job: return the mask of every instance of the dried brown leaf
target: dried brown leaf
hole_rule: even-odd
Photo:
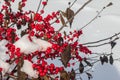
[[[61,12],[64,17],[67,17],[66,13],[62,11]]]
[[[106,7],[112,6],[113,4],[111,1]]]
[[[65,21],[62,15],[60,13],[60,18],[62,25],[67,26],[65,23]]]
[[[104,55],[103,58],[104,62],[108,63],[108,57]]]
[[[16,24],[18,30],[21,29],[21,24]]]
[[[14,32],[10,33],[12,34],[12,43],[16,42],[15,41],[15,33]]]
[[[25,35],[26,34],[26,30],[25,30],[21,32],[21,37]]]
[[[94,77],[92,75],[92,74],[87,72],[86,74],[87,74],[89,80]]]
[[[18,74],[19,76],[17,80],[26,80],[27,78],[27,74],[23,73],[25,72],[19,71]]]
[[[70,26],[70,29],[74,18],[74,11],[69,8],[67,8],[66,11],[66,17],[69,22]]]
[[[79,68],[79,72],[82,73],[83,73],[84,70],[84,66],[82,62],[80,62]]]
[[[60,72],[60,80],[70,80],[69,76],[67,72],[63,70],[63,71]]]
[[[69,44],[65,49],[63,53],[61,55],[61,60],[64,66],[67,67],[67,65],[69,61],[71,58],[71,46]]]
[[[75,80],[75,75],[76,77],[75,70],[73,68],[70,73],[70,78],[71,80]]]
[[[109,63],[112,65],[114,61],[113,56],[111,54],[109,58]]]
[[[103,66],[104,62],[104,61],[102,56],[100,56],[100,61]]]
[[[64,30],[63,34],[64,32],[64,36],[67,36],[66,32]]]
[[[59,45],[62,45],[64,41],[65,40],[61,37],[59,37],[57,41]]]
[[[26,20],[24,19],[22,19],[22,25],[25,26],[26,24]]]
[[[47,76],[43,76],[45,77],[41,77],[41,80],[49,80],[49,77]]]
[[[85,60],[84,61],[88,66],[92,66],[92,65],[89,61]]]
[[[18,4],[18,10],[21,11],[22,11],[22,6],[20,1]]]
[[[111,50],[112,49],[115,47],[116,43],[117,42],[112,41],[110,42],[111,46]]]

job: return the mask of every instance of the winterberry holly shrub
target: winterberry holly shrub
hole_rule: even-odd
[[[78,70],[80,74],[85,73],[87,74],[89,79],[93,78],[92,77],[92,76],[89,72],[85,71],[86,66],[92,67],[93,65],[85,56],[83,57],[79,54],[92,55],[92,51],[87,48],[89,47],[87,47],[78,41],[78,40],[82,34],[83,34],[82,29],[78,30],[74,30],[66,33],[67,32],[61,32],[61,30],[65,27],[72,27],[73,19],[74,21],[74,16],[80,12],[86,5],[92,1],[93,0],[89,0],[75,13],[71,8],[71,6],[64,11],[60,10],[50,13],[45,16],[43,16],[45,13],[44,8],[47,6],[48,0],[41,0],[37,11],[35,12],[31,10],[27,11],[22,10],[26,5],[27,4],[27,0],[21,0],[18,4],[18,11],[14,12],[11,7],[15,0],[4,0],[4,2],[0,10],[0,43],[2,52],[0,53],[4,55],[0,57],[0,66],[1,80],[5,79],[6,80],[12,80],[10,79],[17,80],[75,80],[76,76],[76,72]],[[104,62],[108,63],[108,56],[110,56],[110,63],[113,64],[113,58],[111,54],[110,55],[106,55],[99,57],[103,65]],[[52,24],[62,24],[61,28],[57,31]],[[78,69],[76,70],[74,68],[69,71],[66,69],[70,67],[74,67],[74,66],[79,63]],[[40,5],[43,7],[40,11],[39,9]],[[115,42],[111,44],[114,48]],[[58,66],[54,63],[62,64]],[[111,5],[113,3],[110,3],[107,7]],[[69,5],[71,5],[70,2]],[[52,62],[49,61],[54,61]],[[85,64],[82,63],[84,62]]]

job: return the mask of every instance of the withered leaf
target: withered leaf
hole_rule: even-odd
[[[100,56],[100,60],[102,65],[104,64],[104,61],[102,56]]]
[[[59,37],[57,41],[59,45],[62,45],[64,41],[65,40],[61,37]]]
[[[110,45],[111,43],[111,49],[113,49],[115,47],[116,43],[117,42],[111,41]]]
[[[66,17],[69,22],[70,26],[70,29],[74,18],[74,11],[69,8],[67,8],[66,11]]]
[[[63,70],[63,71],[60,72],[60,80],[70,80],[69,76],[67,72]]]
[[[113,4],[111,1],[106,7],[112,6]]]
[[[114,60],[112,56],[113,55],[110,55],[109,60],[110,64],[112,65],[114,61]]]
[[[16,42],[15,41],[15,33],[14,32],[10,33],[12,34],[12,43]]]
[[[104,62],[108,63],[108,57],[104,55],[103,58]]]
[[[25,26],[26,24],[26,20],[24,19],[22,19],[22,25]]]
[[[6,11],[5,13],[5,19],[8,20],[10,19],[9,15]]]
[[[76,77],[75,70],[73,68],[70,73],[70,78],[71,80],[75,80],[75,75]]]
[[[49,80],[49,77],[47,76],[43,76],[45,77],[41,77],[41,80]]]
[[[92,66],[92,65],[89,61],[85,60],[84,61],[88,66]]]
[[[108,58],[105,54],[102,58],[102,56],[100,56],[100,59],[102,66],[105,62],[108,63]]]
[[[67,17],[66,13],[62,11],[61,12],[64,17]]]
[[[31,20],[34,20],[33,15],[35,14],[31,14],[30,17]]]
[[[25,30],[21,32],[21,37],[25,35],[26,34],[26,30]]]
[[[66,32],[64,30],[64,36],[67,36]]]
[[[65,23],[65,21],[62,15],[60,13],[60,18],[62,25],[67,26]]]
[[[94,77],[89,73],[87,71],[86,75],[87,74],[89,80]]]
[[[26,80],[27,78],[27,76],[24,72],[20,71],[18,73],[19,76],[17,80]]]
[[[71,58],[71,46],[69,44],[65,49],[61,55],[61,60],[64,66],[65,66],[66,68],[68,63]]]
[[[5,20],[4,22],[4,26],[7,28],[9,23],[11,22],[9,20]]]
[[[18,30],[21,29],[21,24],[16,24]]]
[[[22,6],[20,1],[18,4],[18,10],[22,11]]]
[[[79,72],[82,73],[83,73],[84,70],[84,66],[82,62],[80,62],[79,68]]]

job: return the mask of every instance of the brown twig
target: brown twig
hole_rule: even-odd
[[[10,72],[14,72],[16,70],[17,66],[17,64],[12,71]],[[12,77],[10,76],[8,76],[6,80],[10,80],[8,79]],[[15,78],[18,78],[14,76],[12,76]],[[6,74],[9,75],[11,74]]]
[[[99,40],[92,42],[83,43],[83,45],[85,45],[97,43],[105,41],[113,38],[118,36],[119,34],[120,36],[120,32],[116,34],[107,38]]]
[[[102,8],[95,17],[91,20],[85,25],[81,28],[78,30],[81,30],[90,24],[96,19],[97,19],[102,12],[105,8]]]
[[[74,5],[77,0],[73,0],[75,1],[68,7],[70,8]]]
[[[97,47],[102,46],[108,44],[110,44],[112,42],[110,41],[107,42],[95,45],[87,45],[86,47]],[[120,39],[120,37],[117,37],[111,41],[115,41],[119,39]],[[98,43],[99,43],[99,41],[95,41]],[[109,38],[110,40],[111,38],[111,37]],[[106,39],[108,39],[107,37]],[[103,40],[105,40],[104,38]],[[100,41],[102,41],[101,39]],[[93,42],[91,43],[93,44]],[[90,42],[89,44],[91,44]],[[112,38],[113,38],[114,37],[112,37]],[[83,45],[84,45],[84,44],[83,43]]]
[[[39,5],[38,5],[36,13],[38,12],[41,5],[42,0],[40,0]]]

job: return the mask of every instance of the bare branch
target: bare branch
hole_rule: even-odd
[[[85,45],[97,43],[111,39],[115,37],[119,38],[118,37],[119,34],[120,36],[120,32],[116,34],[107,38],[96,41],[92,42],[84,43],[82,44]]]
[[[69,21],[70,23],[70,20],[80,12],[84,7],[92,1],[93,0],[88,0],[83,6],[79,8],[75,14],[67,21],[66,21],[65,25],[61,26],[59,29],[54,35],[51,39],[55,37],[64,27]]]
[[[77,0],[76,0],[68,7],[70,8],[74,5]]]
[[[102,8],[95,17],[91,20],[85,25],[81,28],[79,29],[81,30],[90,24],[96,19],[97,19],[104,9],[105,8]]]
[[[42,0],[40,0],[39,5],[38,5],[36,13],[38,12],[41,5]]]

